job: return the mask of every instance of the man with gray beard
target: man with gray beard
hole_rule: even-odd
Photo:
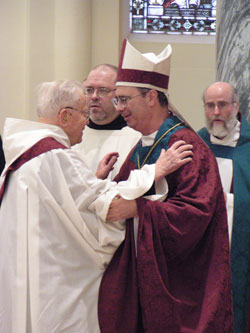
[[[206,122],[206,127],[202,128],[198,133],[207,144],[216,156],[225,195],[228,217],[229,236],[231,247],[231,264],[233,288],[234,328],[237,333],[249,332],[250,327],[246,328],[249,323],[250,303],[250,199],[250,125],[240,112],[239,98],[236,89],[228,83],[224,82],[216,82],[207,88],[203,94]]]

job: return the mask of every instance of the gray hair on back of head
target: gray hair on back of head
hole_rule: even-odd
[[[73,106],[79,101],[81,97],[80,95],[83,90],[81,82],[73,80],[56,80],[58,81],[45,82],[41,83],[37,88],[37,113],[38,117],[54,118],[62,108]]]

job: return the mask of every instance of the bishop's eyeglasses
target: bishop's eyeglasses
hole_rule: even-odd
[[[127,106],[128,101],[129,101],[134,98],[141,95],[145,95],[145,92],[132,96],[121,96],[113,98],[112,101],[115,108],[116,108],[119,103],[122,108],[128,107]]]

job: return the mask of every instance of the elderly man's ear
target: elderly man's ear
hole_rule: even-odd
[[[66,109],[62,109],[58,114],[58,120],[59,126],[65,127],[66,125],[67,127],[69,116],[69,114],[67,110]]]

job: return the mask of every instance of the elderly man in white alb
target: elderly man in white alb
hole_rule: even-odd
[[[99,332],[97,316],[97,299],[100,281],[105,268],[117,247],[124,238],[124,221],[113,224],[104,221],[110,203],[116,195],[129,199],[140,196],[151,187],[154,181],[158,182],[163,175],[188,162],[192,158],[182,159],[190,155],[190,145],[182,145],[182,141],[171,151],[163,152],[156,164],[147,167],[140,173],[132,173],[129,181],[118,183],[96,178],[79,154],[68,148],[81,141],[83,129],[88,122],[88,115],[85,110],[85,100],[80,82],[72,81],[56,81],[42,84],[39,90],[38,101],[38,122],[10,118],[6,120],[3,135],[3,144],[6,157],[6,166],[1,177],[0,243],[0,332],[12,333],[75,332],[94,333]],[[109,154],[101,162],[96,174],[100,178],[105,177],[116,160],[116,154]]]

